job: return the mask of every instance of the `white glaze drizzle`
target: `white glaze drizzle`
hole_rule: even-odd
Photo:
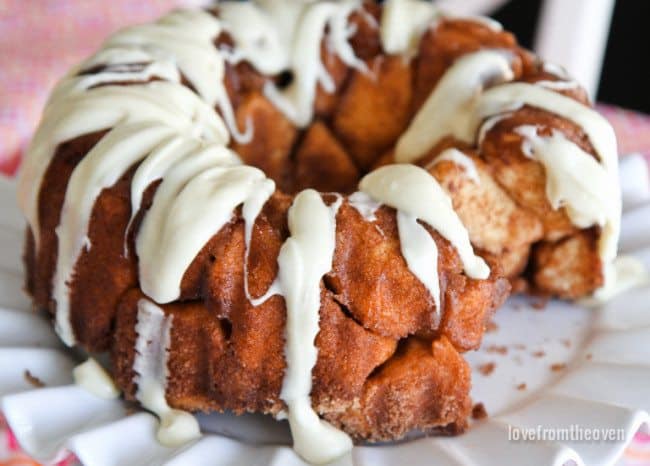
[[[130,197],[131,201],[131,216],[125,232],[128,233],[135,217],[140,209],[144,193],[148,186],[153,182],[163,178],[170,168],[173,166],[189,152],[197,150],[200,146],[200,142],[192,139],[186,139],[174,134],[153,150],[138,166],[131,181]],[[124,255],[126,258],[128,253],[125,234],[125,251]]]
[[[546,72],[557,76],[563,79],[567,80],[571,79],[571,77],[564,67],[555,63],[549,62],[547,61],[542,64],[542,69]]]
[[[224,91],[222,84],[224,70],[223,59],[212,43],[221,31],[219,21],[207,12],[199,9],[184,9],[171,12],[154,23],[137,25],[120,30],[109,38],[103,45],[103,51],[115,48],[131,48],[144,51],[155,61],[172,60],[205,101],[212,106],[216,105],[220,96]],[[117,57],[118,62],[124,60]]]
[[[335,85],[322,64],[320,50],[327,25],[330,31],[326,38],[329,49],[338,55],[345,64],[365,72],[366,64],[356,57],[348,39],[354,31],[348,26],[348,16],[362,6],[360,0],[346,0],[338,2],[303,2],[292,0],[276,0],[250,3],[234,2],[221,2],[219,7],[224,29],[230,34],[236,44],[235,48],[225,46],[221,48],[229,62],[234,63],[246,60],[263,73],[272,75],[287,71],[292,73],[293,80],[287,88],[279,89],[269,80],[264,87],[264,93],[285,115],[299,127],[307,127],[313,116],[313,107],[317,83],[321,83],[326,92],[334,92]]]
[[[244,2],[230,1],[219,2],[219,14],[224,30],[230,34],[236,44],[236,48],[226,48],[222,49],[228,61],[235,64],[244,61],[251,63],[257,70],[267,75],[274,75],[288,70],[291,65],[291,43],[301,19],[310,2],[304,2],[289,0],[274,0],[270,1]]]
[[[515,131],[524,137],[522,151],[525,155],[538,161],[544,166],[546,175],[546,195],[553,209],[564,208],[572,224],[580,228],[585,228],[597,225],[603,229],[599,239],[599,253],[602,258],[609,261],[604,264],[611,267],[611,262],[615,258],[617,237],[612,236],[612,232],[618,232],[620,225],[621,205],[618,184],[613,184],[607,166],[569,140],[559,131],[553,129],[549,137],[538,136],[536,126],[519,126]],[[610,268],[609,273],[613,272]]]
[[[243,134],[236,125],[234,114],[224,84],[225,63],[222,55],[214,45],[213,42],[222,30],[220,21],[212,15],[200,9],[178,9],[164,16],[158,22],[129,27],[119,31],[108,39],[103,46],[103,51],[114,49],[134,48],[148,53],[155,64],[171,60],[189,81],[206,103],[212,107],[218,105],[234,139],[242,143],[249,142],[252,137],[252,128],[249,123]],[[117,60],[110,63],[124,63],[124,58],[116,54]]]
[[[401,252],[409,269],[427,289],[434,300],[435,308],[433,323],[436,328],[442,314],[440,288],[438,269],[438,248],[430,234],[418,221],[417,217],[398,210],[396,215]]]
[[[499,22],[486,16],[465,16],[459,17],[438,8],[434,3],[424,0],[387,0],[384,4],[381,20],[380,34],[383,50],[390,54],[398,54],[410,57],[416,53],[422,35],[431,27],[435,28],[442,19],[471,21],[478,23],[496,32],[500,32],[504,29]]]
[[[565,81],[559,80],[555,81],[549,80],[541,80],[533,83],[538,86],[544,87],[548,89],[555,90],[574,90],[579,88],[581,86],[577,82],[572,80],[570,81]]]
[[[336,241],[336,214],[342,202],[340,197],[328,207],[316,191],[308,189],[298,193],[288,213],[288,220],[290,236],[282,246],[278,259],[278,283],[285,300],[287,312],[285,354],[287,364],[280,397],[287,404],[289,421],[294,441],[294,449],[306,460],[316,463],[326,463],[340,456],[352,447],[352,441],[346,434],[319,418],[311,406],[312,370],[316,363],[318,350],[314,342],[319,331],[321,279],[331,269]]]
[[[300,15],[300,20],[294,27],[291,41],[283,50],[291,52],[287,58],[288,70],[292,72],[293,78],[290,84],[284,89],[279,89],[270,81],[266,83],[264,90],[266,97],[293,122],[300,127],[305,127],[312,121],[316,91],[316,83],[329,81],[324,76],[324,67],[320,57],[321,45],[326,25],[330,28],[329,42],[334,52],[349,66],[366,71],[365,63],[357,59],[351,46],[347,40],[351,31],[347,26],[347,18],[352,12],[360,7],[360,1],[326,2],[314,2],[306,5],[300,2],[290,2],[294,9],[301,6],[305,9]],[[271,19],[278,15],[277,11],[285,2],[279,2],[277,7],[270,9]],[[326,86],[326,90],[333,91],[333,86]]]
[[[580,83],[573,79],[563,66],[561,66],[554,63],[544,62],[542,65],[542,69],[546,72],[556,76],[560,80],[542,80],[534,82],[534,84],[548,89],[560,91],[565,90],[576,90],[581,88]]]
[[[604,226],[614,221],[616,214],[616,187],[609,183],[607,170],[591,154],[587,153],[557,130],[551,130],[551,136],[539,136],[537,127],[528,125],[516,127],[515,132],[523,136],[522,152],[528,157],[538,161],[544,166],[546,175],[546,192],[549,202],[554,209],[564,208],[572,223],[580,228],[587,228],[594,225]]]
[[[607,221],[603,226],[599,250],[604,267],[606,286],[608,281],[613,275],[611,264],[616,255],[620,224],[621,201],[618,186],[618,164],[615,134],[609,123],[594,110],[570,98],[538,85],[520,82],[501,84],[482,91],[485,79],[496,74],[500,81],[509,81],[512,77],[507,55],[493,50],[487,50],[468,54],[458,59],[445,74],[398,142],[396,148],[396,161],[412,161],[423,155],[445,136],[451,136],[470,144],[482,139],[490,128],[508,114],[526,105],[542,109],[560,116],[580,126],[588,137],[606,173],[607,185],[611,187],[612,199]]]
[[[73,377],[75,384],[83,388],[97,397],[104,399],[116,399],[121,393],[106,370],[93,358],[89,358],[83,363],[76,366],[73,370]]]
[[[527,83],[513,83],[490,88],[479,99],[474,118],[477,127],[484,118],[507,111],[511,111],[526,105],[542,109],[560,116],[579,125],[588,137],[606,174],[606,186],[595,186],[589,189],[607,188],[612,196],[610,210],[608,210],[608,220],[603,226],[599,243],[600,256],[604,266],[605,286],[608,286],[608,281],[613,278],[612,263],[616,256],[620,227],[621,203],[618,174],[618,162],[616,140],[613,129],[605,119],[594,110],[570,98],[547,89]]]
[[[450,148],[444,150],[429,163],[425,168],[428,169],[442,162],[447,161],[454,163],[462,168],[467,178],[477,184],[480,184],[480,178],[474,162],[469,156],[455,148]]]
[[[270,195],[275,185],[258,169],[245,165],[221,166],[209,162],[207,166],[194,158],[190,158],[182,164],[175,167],[159,186],[151,207],[144,217],[136,242],[136,249],[139,259],[140,286],[144,292],[158,303],[172,302],[180,297],[180,286],[184,273],[203,247],[233,216],[234,209],[252,199],[255,203],[255,216],[263,204],[259,202],[260,192]],[[225,157],[230,155],[228,149],[216,147],[208,149],[218,159],[221,151]]]
[[[124,172],[172,134],[172,130],[168,127],[149,123],[137,123],[130,125],[120,125],[111,130],[80,162],[71,175],[61,213],[60,223],[56,230],[58,241],[58,251],[53,283],[52,295],[57,304],[57,311],[55,316],[56,330],[63,341],[71,347],[75,342],[70,317],[70,284],[76,263],[84,248],[90,249],[91,245],[87,233],[89,222],[95,202],[103,189],[114,185]]]
[[[349,196],[347,200],[350,206],[354,208],[366,221],[372,222],[376,220],[376,216],[375,214],[381,205],[381,203],[376,201],[365,193],[360,191],[357,191]]]
[[[490,29],[495,32],[502,32],[503,28],[502,24],[498,21],[494,19],[487,16],[479,15],[473,15],[457,17],[447,15],[448,18],[453,19],[457,19],[461,20],[470,21],[480,24]]]
[[[453,208],[451,200],[438,183],[427,171],[414,165],[404,164],[382,166],[367,175],[359,183],[359,189],[375,200],[398,210],[398,225],[401,247],[409,268],[427,288],[437,305],[437,313],[439,314],[440,293],[437,267],[428,261],[437,256],[437,250],[434,240],[429,241],[430,235],[426,229],[414,220],[419,220],[429,225],[454,246],[462,262],[465,273],[471,278],[486,279],[491,271],[483,259],[475,255],[469,240],[468,233]],[[422,255],[426,255],[427,261],[421,260]],[[436,252],[430,252],[435,248]]]
[[[613,129],[606,119],[593,109],[573,99],[547,89],[527,83],[517,82],[493,87],[484,92],[478,101],[474,115],[475,128],[483,119],[507,111],[512,111],[527,105],[544,110],[563,117],[581,127],[588,137],[602,163],[613,178],[617,178],[617,170],[618,162],[616,146],[616,140]]]
[[[177,84],[163,81],[157,81],[142,85],[124,86],[106,86],[85,90],[77,88],[75,84],[86,78],[82,76],[71,78],[56,89],[44,111],[43,120],[34,137],[22,165],[18,187],[18,200],[38,243],[39,231],[37,202],[42,180],[58,144],[82,135],[114,127],[119,123],[123,124],[145,122],[155,122],[176,129],[179,134],[193,134],[209,141],[224,143],[228,142],[228,132],[214,111],[186,88]]]
[[[267,179],[259,183],[257,190],[251,193],[242,207],[242,217],[244,221],[245,246],[244,263],[244,289],[246,297],[255,307],[265,300],[257,300],[250,296],[248,278],[248,262],[253,229],[256,219],[259,215],[267,201],[273,193],[275,189],[275,183],[271,180]]]
[[[488,132],[492,130],[497,124],[506,119],[512,116],[513,112],[506,112],[490,117],[484,120],[479,129],[479,133],[477,139],[477,146],[481,146]]]
[[[606,282],[604,286],[597,290],[592,297],[585,298],[581,300],[581,304],[592,305],[597,305],[606,301],[630,289],[650,283],[650,275],[644,263],[632,256],[624,255],[619,255],[614,260],[610,268],[610,280]]]
[[[165,395],[168,375],[168,352],[171,341],[172,317],[166,316],[162,310],[153,303],[145,299],[141,299],[138,303],[137,323],[135,328],[137,335],[135,350],[135,358],[133,367],[135,374],[134,381],[137,385],[136,399],[146,408],[158,416],[160,421],[157,437],[160,443],[169,447],[177,447],[201,436],[198,421],[189,413],[171,408],[168,404]]]
[[[443,76],[396,144],[395,160],[400,163],[413,161],[422,156],[445,136],[452,136],[463,141],[473,142],[476,132],[472,109],[487,81],[500,82],[512,80],[514,75],[510,67],[510,54],[496,50],[483,50],[478,52],[467,54],[458,59]]]
[[[420,37],[433,22],[439,17],[440,13],[432,2],[420,0],[386,0],[382,14],[380,25],[380,33],[383,49],[390,54],[402,54],[411,55],[416,52]]]
[[[147,54],[134,53],[129,49],[108,49],[97,54],[82,67],[80,72],[91,69],[93,64],[97,63],[97,66],[110,66],[101,72],[89,74],[81,74],[76,77],[80,79],[71,79],[67,82],[75,85],[78,90],[84,90],[109,83],[130,82],[146,82],[156,78],[171,82],[180,82],[181,76],[175,64],[169,60],[151,61],[152,57]]]

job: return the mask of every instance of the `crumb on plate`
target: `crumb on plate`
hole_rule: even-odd
[[[483,364],[478,367],[479,372],[483,375],[486,376],[490,375],[494,370],[496,366],[497,365],[493,362],[489,362]]]
[[[488,415],[488,414],[485,408],[484,404],[479,402],[480,403],[477,403],[473,406],[471,415],[473,420],[480,420],[485,419]]]
[[[36,388],[41,388],[45,387],[45,383],[40,379],[32,374],[28,369],[24,369],[24,379],[31,385]]]

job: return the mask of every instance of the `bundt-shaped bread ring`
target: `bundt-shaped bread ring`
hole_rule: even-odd
[[[128,29],[111,38],[100,52],[64,79],[51,99],[21,175],[20,201],[30,222],[26,245],[27,286],[37,308],[51,311],[63,340],[91,351],[111,351],[113,376],[125,395],[156,411],[143,397],[143,386],[156,378],[169,407],[190,411],[260,412],[289,417],[298,451],[311,461],[324,461],[345,450],[345,435],[372,441],[397,439],[414,429],[452,433],[464,430],[470,410],[470,369],[460,354],[479,346],[486,324],[512,287],[570,299],[590,295],[603,286],[618,234],[615,144],[610,127],[591,110],[584,91],[560,72],[518,46],[513,36],[487,20],[446,18],[424,1],[392,0],[383,8],[374,3],[222,2],[212,11],[178,11],[154,24]],[[315,453],[309,427],[331,440],[329,453]],[[318,428],[303,418],[312,412],[329,422]]]

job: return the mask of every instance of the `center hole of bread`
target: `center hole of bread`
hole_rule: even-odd
[[[363,175],[369,171],[370,167],[358,167],[341,137],[333,130],[329,119],[318,117],[305,129],[297,128],[266,100],[252,96],[243,105],[249,107],[253,129],[253,138],[245,144],[234,141],[231,147],[245,163],[261,169],[270,178],[274,180],[278,189],[288,194],[294,194],[302,190],[311,188],[321,192],[336,192],[346,194],[356,191],[358,182]]]

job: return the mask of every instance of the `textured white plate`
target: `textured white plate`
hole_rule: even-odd
[[[549,302],[541,311],[531,299],[514,298],[496,315],[496,328],[486,334],[482,351],[467,355],[474,370],[473,400],[484,403],[490,417],[474,424],[467,434],[452,438],[422,438],[388,445],[355,447],[351,454],[337,461],[336,465],[489,466],[516,464],[548,466],[572,463],[579,465],[614,465],[638,428],[647,429],[650,399],[650,285],[627,292],[598,309],[587,309],[575,304]],[[145,412],[130,413],[122,402],[100,400],[71,384],[71,369],[75,363],[73,356],[62,348],[45,320],[29,312],[29,301],[22,291],[21,253],[23,221],[15,206],[12,182],[0,178],[0,408],[24,449],[37,458],[49,462],[71,450],[86,466],[201,465],[305,465],[291,450],[287,425],[262,416],[209,415],[199,417],[205,434],[199,441],[180,449],[163,448],[155,441],[156,418]],[[650,210],[646,166],[636,158],[625,158],[622,164],[624,199],[630,201],[623,220],[622,251],[636,255],[650,267]],[[570,439],[562,441],[509,441],[512,428],[571,428],[583,429],[621,429],[625,436],[619,441],[593,442]],[[37,390],[24,378],[27,370],[47,385]]]

